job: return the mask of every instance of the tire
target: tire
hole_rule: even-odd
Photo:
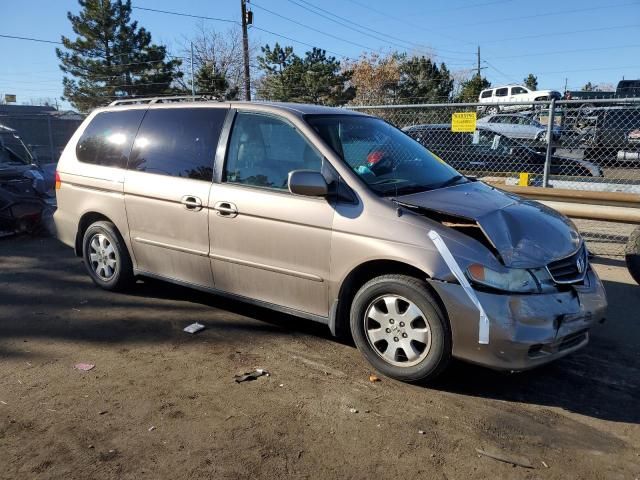
[[[626,245],[625,252],[625,257],[628,270],[631,275],[636,282],[636,283],[640,284],[640,225],[631,234]]]
[[[132,261],[124,241],[113,223],[106,221],[98,221],[88,227],[83,236],[83,257],[84,263],[91,278],[96,285],[106,290],[113,291],[121,291],[132,285],[134,280]]]
[[[361,287],[352,301],[350,313],[350,324],[352,336],[357,347],[369,362],[380,372],[387,376],[406,382],[415,382],[433,379],[445,369],[451,358],[451,335],[448,321],[424,281],[408,276],[392,274],[376,277]]]
[[[500,108],[497,106],[490,106],[492,107],[488,107],[485,109],[485,113],[488,115],[494,115],[499,113],[500,112]]]

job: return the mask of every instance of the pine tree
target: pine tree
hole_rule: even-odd
[[[180,60],[168,60],[166,47],[152,43],[151,34],[135,21],[131,21],[131,0],[78,0],[81,10],[77,16],[68,11],[67,16],[71,23],[73,30],[78,36],[75,41],[63,36],[61,40],[66,50],[56,49],[56,53],[61,63],[60,68],[67,75],[63,78],[64,98],[81,111],[87,111],[121,97],[132,97],[165,94],[174,92],[173,82],[182,75],[178,70]]]
[[[237,99],[239,91],[237,87],[230,87],[229,82],[223,72],[219,71],[216,65],[210,64],[203,64],[195,75],[195,89],[197,93],[204,95],[208,95],[216,97],[220,99],[233,100]]]
[[[261,98],[277,101],[288,101],[292,100],[297,92],[300,92],[302,68],[302,60],[293,52],[293,48],[289,46],[282,48],[277,41],[272,49],[268,44],[261,48],[263,55],[257,57],[259,68],[265,72],[264,76],[261,80],[258,89],[258,93]]]
[[[530,73],[524,80],[524,85],[530,89],[535,91],[538,87],[538,81],[537,76],[534,75]]]
[[[315,47],[307,52],[301,66],[302,67],[300,88],[294,96],[294,100],[300,102],[336,106],[343,105],[354,97],[354,89],[345,87],[350,77],[350,72],[342,72],[340,62],[333,56],[326,57],[326,51]]]
[[[399,103],[413,103],[444,102],[448,100],[453,89],[453,79],[444,62],[439,67],[428,58],[423,56],[421,57],[402,58],[400,65],[400,80],[398,86],[397,96]]]
[[[487,79],[476,74],[470,79],[462,83],[461,91],[456,101],[463,102],[474,102],[478,101],[479,95],[481,91],[490,87],[491,83]]]

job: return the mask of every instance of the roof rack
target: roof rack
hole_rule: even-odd
[[[202,95],[198,96],[186,95],[181,96],[169,96],[147,97],[131,98],[119,100],[116,100],[110,103],[109,106],[123,105],[128,104],[150,104],[171,102],[190,101],[222,101],[219,98],[211,96],[206,96]]]

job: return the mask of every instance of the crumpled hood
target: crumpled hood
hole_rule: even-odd
[[[561,214],[537,202],[523,199],[515,195],[501,191],[480,182],[470,182],[461,185],[403,196],[398,198],[400,202],[429,210],[476,221],[500,255],[500,259],[506,266],[521,268],[534,268],[541,267],[556,259],[567,256],[576,251],[580,243],[580,236],[571,222]]]

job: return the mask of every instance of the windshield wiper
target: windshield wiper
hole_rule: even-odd
[[[443,182],[432,187],[432,189],[436,189],[443,188],[449,186],[450,186],[465,178],[463,175],[455,175],[449,179],[444,182]]]
[[[395,196],[404,195],[426,191],[432,189],[428,186],[422,185],[411,185],[407,186],[399,187],[395,189],[391,189],[385,192],[385,196],[387,195],[391,195]]]

